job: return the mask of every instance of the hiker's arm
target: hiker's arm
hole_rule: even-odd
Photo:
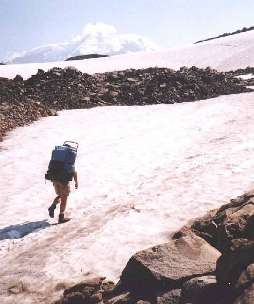
[[[78,180],[77,173],[75,170],[74,175],[75,187],[77,190],[78,186]]]

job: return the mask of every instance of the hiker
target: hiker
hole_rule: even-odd
[[[70,180],[74,179],[76,190],[78,187],[78,181],[77,172],[74,165],[76,157],[78,144],[74,142],[67,141],[61,146],[56,146],[52,153],[51,159],[49,164],[47,173],[45,174],[45,178],[52,181],[56,194],[57,195],[48,210],[50,218],[54,218],[54,212],[58,204],[60,204],[60,211],[58,221],[58,223],[64,223],[70,220],[70,218],[66,218],[64,215],[67,203],[68,196],[70,192]],[[71,144],[75,143],[76,145],[74,148]]]

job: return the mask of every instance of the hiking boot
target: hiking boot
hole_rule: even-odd
[[[60,213],[59,216],[58,222],[59,224],[67,222],[71,220],[71,218],[68,218],[64,217],[64,213]]]
[[[49,216],[52,218],[54,218],[54,211],[56,208],[56,204],[53,202],[51,206],[48,208]]]

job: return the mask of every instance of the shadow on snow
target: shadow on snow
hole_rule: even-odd
[[[36,232],[42,229],[44,229],[50,226],[50,225],[47,220],[40,220],[42,221],[30,222],[26,222],[22,224],[12,225],[9,226],[2,229],[0,229],[0,240],[11,239],[18,239],[23,237],[31,233]]]

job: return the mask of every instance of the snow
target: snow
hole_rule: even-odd
[[[140,51],[156,50],[160,49],[155,43],[146,38],[139,35],[131,34],[119,34],[114,26],[99,22],[94,24],[87,24],[80,35],[78,35],[68,42],[45,45],[41,46],[19,53],[14,53],[3,62],[14,63],[45,62],[65,60],[67,58],[79,55],[94,54],[114,55]]]
[[[99,107],[87,110],[61,111],[58,116],[44,118],[26,127],[18,128],[9,134],[1,144],[0,163],[1,170],[0,181],[1,204],[0,223],[0,258],[2,262],[0,272],[0,302],[6,304],[25,303],[50,303],[62,293],[60,286],[67,286],[88,276],[101,275],[117,281],[121,271],[132,254],[146,247],[167,241],[172,233],[192,218],[201,215],[253,187],[254,173],[253,155],[254,151],[253,132],[254,92],[235,95],[223,96],[209,100],[192,103],[135,107]],[[157,65],[173,67],[196,64],[202,66],[210,64],[221,69],[233,69],[253,64],[253,33],[249,32],[179,50],[173,50],[162,53],[141,53],[134,55],[127,55],[73,62],[79,69],[92,73],[100,71]],[[63,225],[54,225],[56,220],[48,220],[47,208],[55,196],[51,182],[44,183],[43,177],[47,167],[52,148],[65,140],[78,141],[80,145],[77,162],[80,184],[79,189],[73,190],[69,198],[67,213],[74,219]],[[49,68],[56,64],[0,66],[0,76],[12,77],[19,73],[27,78],[39,68]],[[21,285],[26,290],[16,295],[7,292],[8,287]],[[56,63],[62,66],[66,63]]]
[[[243,80],[253,79],[254,77],[254,75],[251,73],[247,74],[246,74],[235,76],[238,78],[245,79]]]
[[[67,66],[73,66],[82,71],[90,74],[108,71],[121,70],[129,68],[145,68],[153,66],[166,67],[177,69],[182,66],[190,66],[195,65],[203,68],[209,66],[222,71],[234,70],[240,68],[244,68],[248,66],[254,66],[254,31],[250,31],[243,33],[189,46],[179,49],[172,49],[160,51],[140,52],[114,56],[103,58],[98,58],[80,61],[55,62],[45,63],[39,63],[4,65],[0,66],[0,77],[14,78],[19,73],[23,78],[28,78],[33,74],[37,73],[38,68],[46,70],[56,66],[63,68]]]

